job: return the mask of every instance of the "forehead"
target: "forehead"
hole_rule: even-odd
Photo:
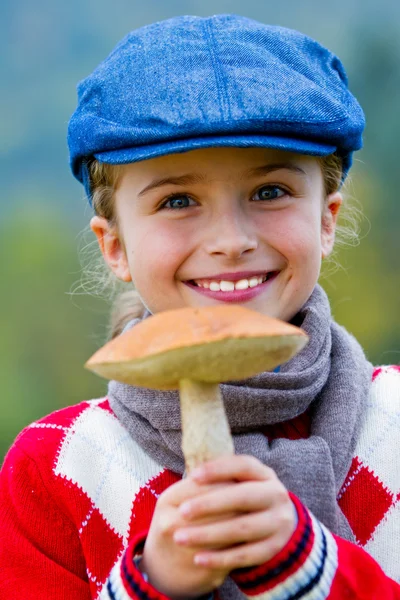
[[[181,153],[171,154],[135,163],[126,164],[121,167],[121,179],[140,185],[144,184],[155,177],[172,176],[179,176],[190,173],[196,173],[207,179],[218,179],[227,177],[231,180],[257,176],[257,168],[270,165],[275,167],[292,168],[292,172],[304,172],[309,180],[321,179],[321,169],[318,159],[312,156],[292,153],[278,150],[262,148],[250,148],[223,147],[202,149]]]

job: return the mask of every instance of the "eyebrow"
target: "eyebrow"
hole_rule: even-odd
[[[265,165],[247,170],[242,176],[243,177],[259,176],[268,174],[271,172],[279,170],[288,170],[302,175],[307,177],[307,173],[303,169],[291,162],[286,162],[282,163],[274,163]]]
[[[179,176],[173,177],[167,177],[154,180],[148,185],[139,192],[138,196],[142,196],[149,191],[167,185],[182,185],[180,186],[190,185],[196,183],[202,183],[208,180],[203,174],[196,173]]]
[[[172,177],[165,177],[154,180],[139,192],[138,196],[141,196],[154,189],[167,185],[178,185],[182,186],[207,182],[207,177],[200,173],[191,173],[180,176]],[[300,167],[290,162],[286,162],[282,163],[277,163],[269,164],[247,170],[241,175],[240,179],[265,175],[278,170],[288,170],[301,175],[307,177],[307,173]]]

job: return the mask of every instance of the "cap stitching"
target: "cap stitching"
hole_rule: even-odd
[[[223,121],[223,125],[228,127],[230,122],[231,123],[243,122],[244,126],[248,123],[262,123],[271,124],[284,122],[290,124],[328,125],[329,124],[343,123],[349,119],[349,115],[347,113],[344,117],[330,120],[298,120],[282,117],[278,119],[268,119],[266,116],[242,119],[241,117],[236,118],[229,115],[229,118]],[[87,116],[91,115],[97,119],[102,120],[108,123],[120,125],[118,121],[114,121],[103,117],[99,117],[95,112],[87,111]],[[211,125],[222,124],[220,120],[209,120],[206,124]],[[125,129],[129,129],[129,126],[121,126]],[[200,134],[203,135],[209,135],[207,134]],[[235,136],[235,133],[231,134]],[[263,136],[263,133],[259,134]],[[209,134],[214,135],[214,133]]]
[[[207,19],[204,23],[205,36],[209,43],[205,45],[209,51],[217,86],[217,90],[219,101],[222,119],[231,118],[231,113],[228,95],[224,81],[223,73],[216,56],[216,46],[214,36],[210,22]]]

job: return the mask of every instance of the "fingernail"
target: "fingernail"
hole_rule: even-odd
[[[204,479],[206,474],[203,468],[202,467],[198,467],[194,469],[190,474],[191,477],[196,480],[200,480]]]
[[[175,542],[184,544],[184,543],[188,542],[188,538],[187,534],[183,531],[178,531],[174,533],[174,540]]]
[[[194,559],[194,563],[198,565],[202,565],[204,566],[208,564],[208,557],[203,555],[195,555]]]
[[[184,502],[180,507],[180,511],[184,516],[188,516],[190,514],[191,510],[191,504],[188,502]]]

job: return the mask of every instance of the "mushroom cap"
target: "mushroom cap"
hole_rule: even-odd
[[[297,327],[237,305],[215,305],[201,308],[186,308],[166,311],[147,318],[132,328],[106,344],[87,361],[85,367],[103,377],[142,387],[167,390],[179,388],[179,381],[183,379],[213,383],[244,379],[274,368],[290,359],[305,346],[308,340],[306,333]]]

